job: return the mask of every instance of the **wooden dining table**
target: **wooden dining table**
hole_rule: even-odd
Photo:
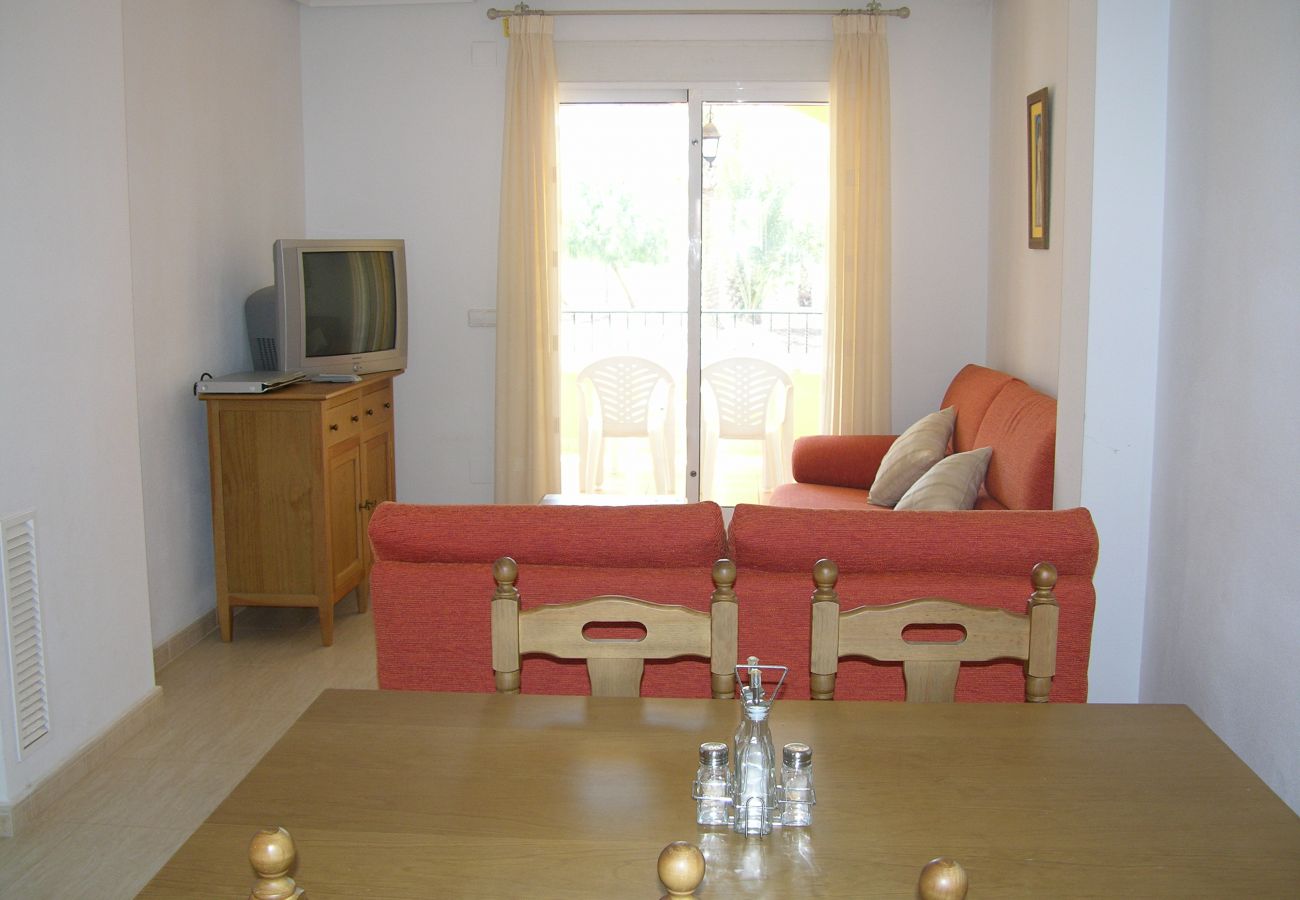
[[[686,840],[702,848],[707,864],[698,898],[914,898],[920,868],[935,856],[955,857],[969,873],[969,898],[1168,897],[1300,897],[1300,819],[1189,710],[1171,705],[972,704],[776,701],[769,720],[776,747],[795,740],[812,745],[816,801],[811,828],[778,828],[762,839],[696,826],[692,786],[701,741],[731,739],[740,704],[721,700],[641,699],[326,690],[160,870],[140,898],[248,898],[254,875],[247,856],[250,839],[263,826],[283,826],[297,843],[296,877],[309,899],[406,898],[659,898],[656,858],[669,841]]]

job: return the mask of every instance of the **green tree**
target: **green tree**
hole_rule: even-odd
[[[767,299],[783,288],[788,288],[796,295],[805,277],[805,262],[820,250],[820,243],[812,227],[795,224],[785,210],[788,184],[739,176],[723,186],[730,195],[728,206],[732,214],[731,233],[753,235],[757,239],[738,243],[733,248],[732,270],[728,282],[728,291],[733,307],[747,311],[760,310]]]
[[[667,260],[666,225],[661,211],[633,194],[626,186],[610,184],[599,186],[587,181],[578,184],[577,195],[565,208],[573,212],[564,223],[564,238],[568,254],[573,258],[596,260],[608,266],[617,280],[627,300],[629,308],[636,308],[637,304],[624,276],[626,268],[633,264],[658,264]]]

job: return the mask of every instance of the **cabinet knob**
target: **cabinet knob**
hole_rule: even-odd
[[[374,500],[367,500],[359,505],[359,509],[367,511],[372,510],[377,506],[377,502]]]
[[[386,409],[391,409],[391,405],[392,406],[391,402],[385,402],[382,406]]]
[[[328,426],[330,431],[338,431],[340,426],[336,423],[332,423]]]
[[[372,409],[367,409],[364,413],[368,416],[373,416],[374,414],[374,410]]]
[[[359,421],[359,416],[353,414],[350,418],[351,422],[355,423]]]

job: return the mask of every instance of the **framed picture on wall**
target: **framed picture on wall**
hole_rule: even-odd
[[[1050,151],[1048,89],[1045,87],[1027,96],[1028,175],[1028,245],[1030,249],[1047,249],[1049,244]]]

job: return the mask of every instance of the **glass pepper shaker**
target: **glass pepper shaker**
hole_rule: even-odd
[[[815,802],[813,786],[812,749],[805,743],[788,743],[783,748],[782,784],[783,798],[781,820],[782,826],[799,827],[812,825],[812,807]]]
[[[694,785],[693,795],[697,802],[697,825],[727,825],[729,821],[728,808],[731,802],[732,783],[728,766],[729,758],[728,746],[721,742],[708,742],[700,744],[699,755],[699,767]]]

